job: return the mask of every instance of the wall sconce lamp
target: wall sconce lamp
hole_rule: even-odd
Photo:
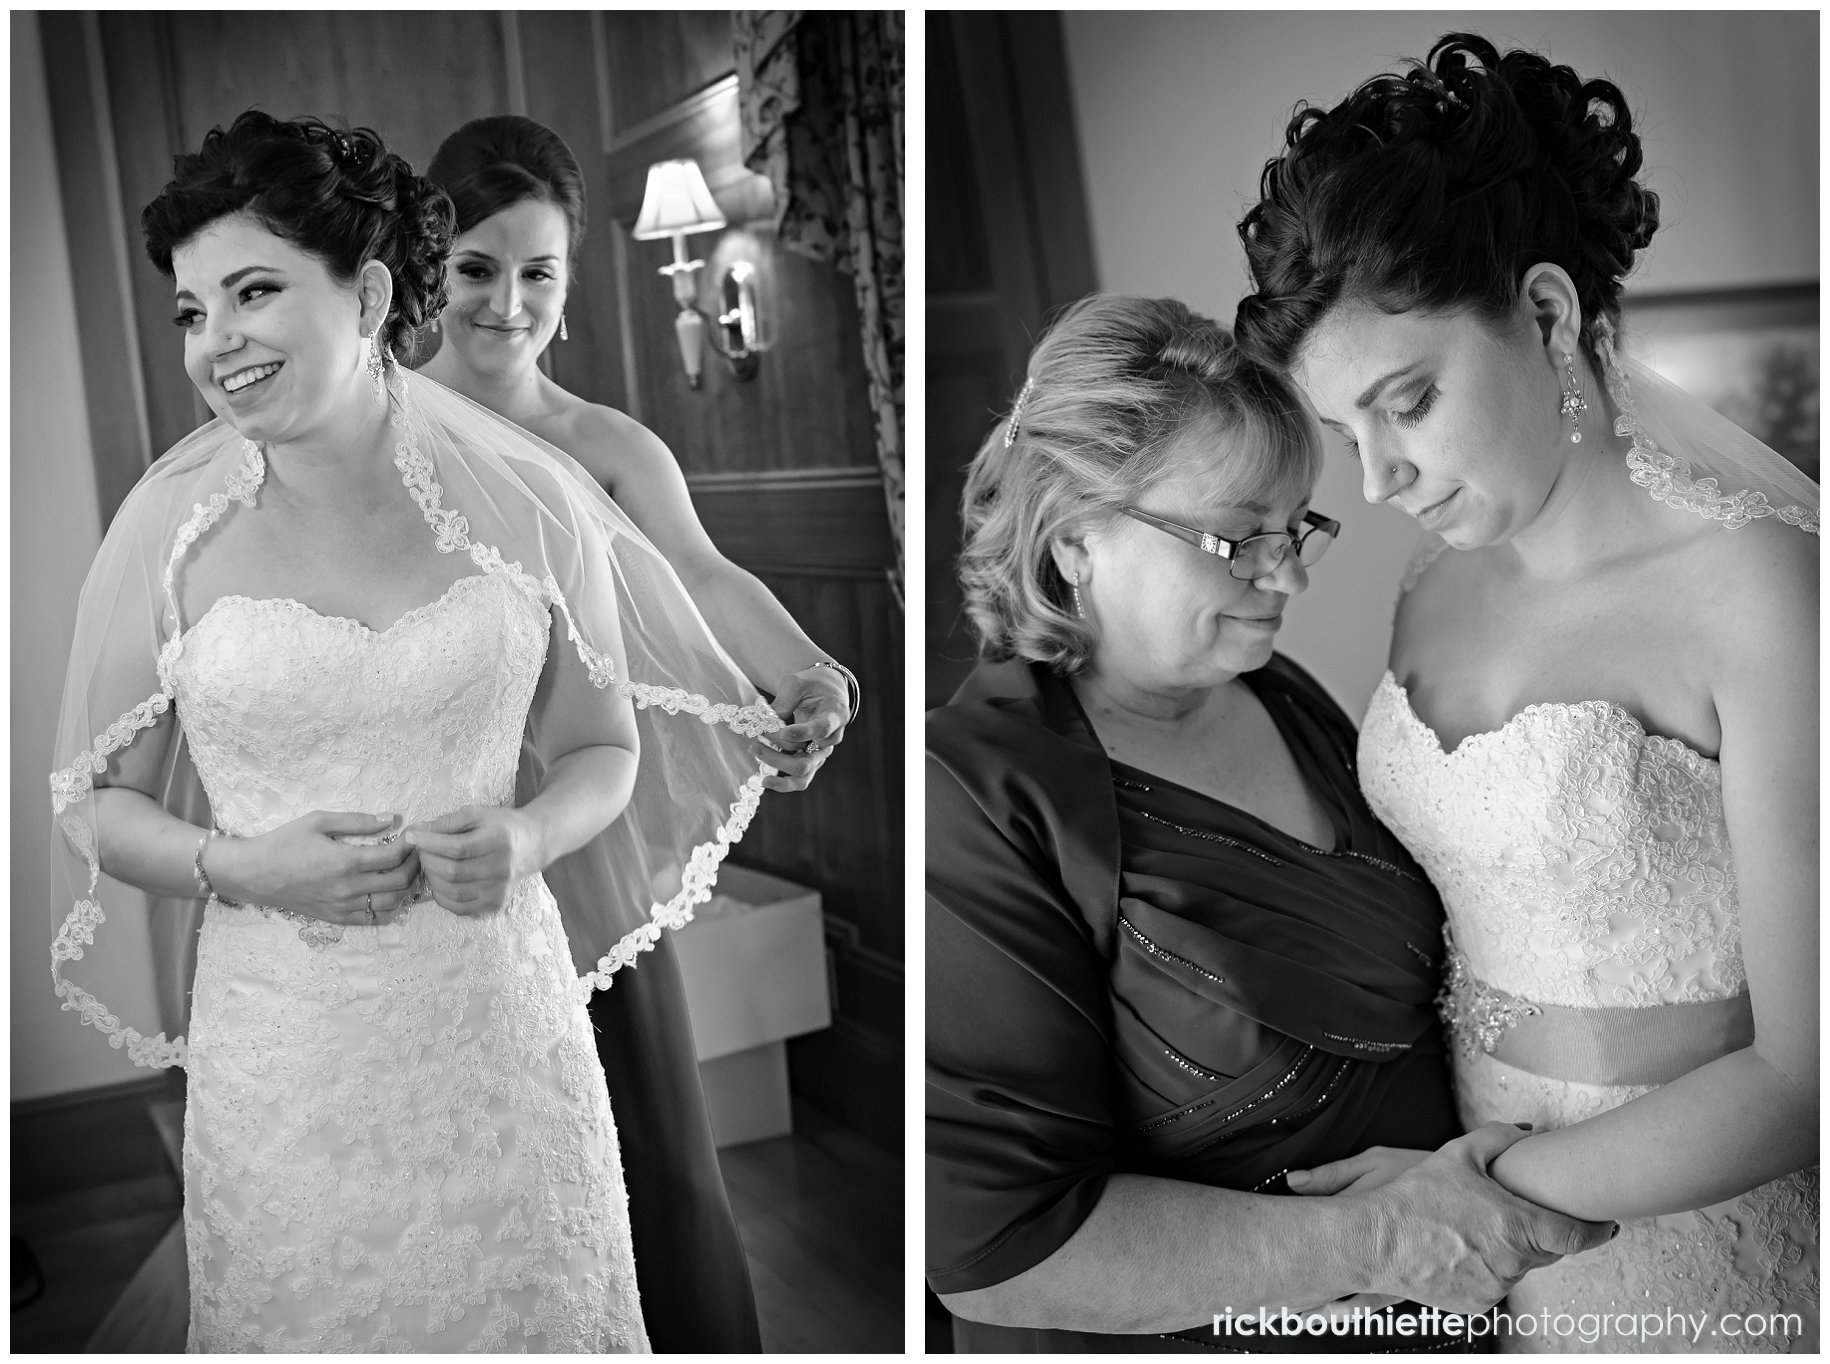
[[[763,347],[761,339],[754,266],[749,261],[739,260],[728,266],[720,283],[722,310],[718,315],[714,343],[729,363],[736,378],[746,380],[753,378],[758,366],[758,354]]]
[[[688,234],[716,230],[727,225],[695,160],[683,159],[657,163],[649,168],[643,203],[633,235],[638,241],[672,237],[674,260],[658,272],[670,278],[676,303],[675,331],[683,366],[691,388],[699,388],[707,318],[697,308],[696,273],[705,262],[688,259],[684,240]],[[748,287],[751,323],[745,333],[740,319],[735,325],[726,319],[741,308],[745,285],[741,280],[733,291],[730,279],[739,266],[733,266],[723,285],[727,298],[719,316],[720,332],[735,331],[742,355],[733,355],[733,349],[721,336],[718,349],[731,358],[739,377],[749,377],[740,366],[747,360],[750,374],[755,366],[753,346],[744,351],[744,337],[755,337],[753,285]],[[747,282],[752,271],[746,262],[738,263]]]

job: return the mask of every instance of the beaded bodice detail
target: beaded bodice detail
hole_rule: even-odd
[[[553,1350],[590,1353],[645,1347],[614,1120],[558,909],[541,876],[525,877],[495,913],[456,913],[424,900],[373,927],[330,928],[261,906],[209,904],[198,943],[188,1065],[184,1220],[190,1272],[191,1348],[212,1351]],[[516,574],[489,572],[460,577],[445,594],[379,631],[287,599],[220,598],[185,634],[171,673],[180,721],[217,821],[231,835],[256,836],[314,810],[397,813],[416,823],[461,807],[512,804],[523,732],[546,655],[551,615]]]
[[[1388,671],[1375,691],[1359,740],[1360,779],[1370,806],[1415,855],[1441,893],[1455,945],[1472,974],[1486,984],[1536,1002],[1582,1007],[1626,1007],[1724,998],[1745,990],[1733,857],[1724,823],[1719,766],[1678,740],[1648,734],[1628,711],[1607,701],[1533,705],[1493,732],[1470,736],[1448,753],[1414,711],[1404,690]]]
[[[312,810],[399,812],[411,823],[469,804],[512,804],[522,731],[548,645],[548,611],[508,574],[462,576],[445,594],[378,631],[346,618],[325,616],[292,599],[220,598],[187,633],[174,669],[179,715],[218,824],[227,834],[259,835]],[[263,647],[248,648],[250,635],[258,635]]]
[[[1359,739],[1359,776],[1369,805],[1409,849],[1441,892],[1453,943],[1455,1049],[1453,1059],[1459,1116],[1467,1129],[1488,1121],[1529,1122],[1540,1130],[1571,1125],[1643,1096],[1652,1086],[1587,1083],[1531,1073],[1488,1054],[1479,1043],[1537,1005],[1649,1009],[1746,993],[1735,867],[1724,816],[1719,765],[1677,740],[1647,733],[1630,711],[1606,701],[1531,705],[1500,727],[1445,750],[1389,671],[1374,693]],[[1816,1348],[1818,1175],[1813,1167],[1696,1211],[1626,1222],[1608,1244],[1528,1274],[1507,1299],[1515,1315],[1679,1313],[1704,1321],[1701,1336],[1518,1336],[1502,1343],[1506,1351],[1763,1350]],[[1786,1330],[1727,1332],[1729,1316],[1797,1314]]]

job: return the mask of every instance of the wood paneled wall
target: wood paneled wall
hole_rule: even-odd
[[[739,163],[734,65],[728,12],[112,12],[45,15],[43,28],[79,301],[106,520],[149,462],[208,416],[184,374],[169,286],[145,258],[138,215],[169,177],[173,158],[248,107],[371,127],[418,168],[463,121],[493,113],[524,113],[558,130],[580,159],[592,218],[567,309],[570,340],[554,344],[545,363],[568,390],[635,414],[674,449],[713,540],[767,583],[814,638],[859,672],[868,696],[863,715],[809,793],[768,798],[735,859],[819,888],[824,898],[838,1014],[833,1030],[793,1047],[795,1086],[884,1142],[900,1146],[902,947],[901,617],[887,582],[893,551],[880,487],[851,281],[774,243],[768,185]],[[690,239],[708,313],[720,265],[741,257],[755,263],[769,346],[755,380],[741,384],[709,349],[701,388],[688,387],[674,347],[671,288],[657,272],[671,246],[629,237],[648,163],[675,155],[699,156],[730,228]]]
[[[1060,20],[1054,12],[930,12],[927,16],[929,141],[927,348],[927,634],[926,707],[942,705],[974,666],[978,646],[965,621],[956,569],[966,466],[1015,398],[1033,341],[1041,335],[1051,314],[1097,287]]]

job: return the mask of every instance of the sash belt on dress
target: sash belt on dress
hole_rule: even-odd
[[[1466,1058],[1483,1051],[1510,1065],[1551,1079],[1603,1085],[1655,1085],[1667,1083],[1713,1060],[1750,1045],[1755,1038],[1750,999],[1745,993],[1725,999],[1631,1007],[1577,1007],[1532,1002],[1487,984],[1473,975],[1460,951],[1450,951],[1447,982],[1437,1000],[1439,1012]]]

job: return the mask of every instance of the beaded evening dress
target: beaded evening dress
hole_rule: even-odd
[[[1453,941],[1447,1004],[1455,1037],[1454,1073],[1461,1119],[1470,1128],[1493,1119],[1560,1128],[1646,1094],[1654,1085],[1603,1082],[1655,1063],[1687,1032],[1747,1030],[1736,871],[1724,821],[1719,765],[1676,739],[1647,734],[1631,714],[1608,701],[1532,705],[1494,732],[1474,735],[1446,752],[1389,671],[1372,697],[1359,742],[1360,780],[1371,808],[1407,846],[1441,892]],[[1507,1302],[1517,1314],[1707,1313],[1700,1340],[1674,1331],[1642,1341],[1609,1330],[1590,1343],[1577,1336],[1513,1336],[1508,1350],[1816,1350],[1818,1286],[1818,1173],[1814,1167],[1696,1212],[1626,1222],[1613,1242],[1525,1276]],[[1529,1030],[1563,1037],[1528,1069],[1503,1059]],[[1764,1329],[1768,1313],[1797,1313],[1804,1332]]]
[[[499,914],[461,917],[423,901],[383,926],[325,930],[259,907],[210,904],[200,938],[189,1044],[184,1220],[190,1270],[192,1351],[645,1351],[617,1135],[564,928],[544,880],[525,878]],[[464,576],[441,598],[380,631],[285,600],[220,599],[187,634],[174,679],[178,712],[218,824],[231,835],[256,836],[313,810],[399,811],[415,822],[467,804],[512,804],[525,719],[546,657],[548,607],[511,573]]]

